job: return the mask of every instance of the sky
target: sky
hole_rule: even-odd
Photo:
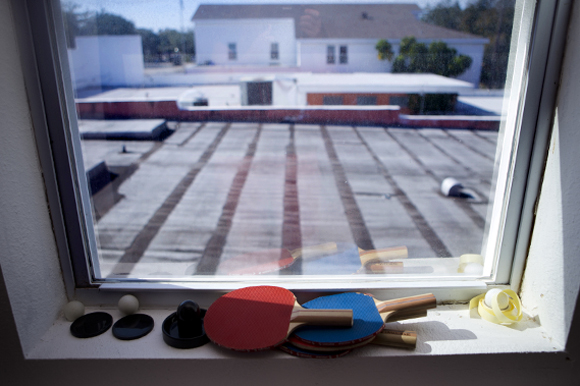
[[[63,3],[73,3],[79,5],[81,10],[99,11],[104,10],[109,13],[117,14],[135,23],[136,27],[157,31],[168,28],[179,30],[183,27],[186,31],[194,26],[190,20],[200,4],[244,4],[275,3],[275,0],[156,0],[62,0]],[[364,3],[414,3],[423,8],[429,5],[433,6],[444,0],[371,0]],[[356,0],[282,0],[283,3],[307,4],[316,3],[356,3]],[[471,0],[459,0],[460,4],[464,5]],[[183,1],[183,16],[182,16],[180,4]]]

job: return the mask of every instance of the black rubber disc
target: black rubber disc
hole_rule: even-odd
[[[113,319],[110,314],[103,312],[94,312],[81,316],[72,323],[70,327],[70,331],[72,335],[78,338],[89,338],[97,336],[107,331],[111,327]]]
[[[205,333],[205,331],[199,336],[188,338],[182,338],[179,334],[177,313],[173,313],[164,320],[162,327],[163,338],[165,343],[172,347],[186,349],[199,347],[209,342],[209,339]],[[205,309],[201,309],[202,319],[206,311]]]
[[[129,340],[138,339],[146,335],[153,330],[154,324],[153,318],[148,315],[142,314],[132,314],[124,317],[119,320],[113,325],[112,332],[115,337],[121,340]]]

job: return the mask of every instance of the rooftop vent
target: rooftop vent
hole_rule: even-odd
[[[361,16],[363,20],[372,20],[372,16],[371,18],[367,12],[362,12]]]

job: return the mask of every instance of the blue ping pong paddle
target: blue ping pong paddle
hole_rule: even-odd
[[[320,346],[347,346],[368,340],[380,333],[384,327],[384,323],[391,318],[398,320],[426,315],[426,309],[436,307],[435,297],[431,294],[427,294],[384,301],[375,300],[372,296],[360,293],[344,293],[335,295],[320,297],[303,304],[304,308],[329,309],[353,309],[353,325],[349,328],[327,328],[316,326],[305,326],[295,331],[295,337],[308,344]],[[396,317],[399,312],[401,317]]]

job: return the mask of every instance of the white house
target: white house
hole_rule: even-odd
[[[198,63],[237,67],[244,66],[280,66],[295,67],[300,71],[323,72],[390,72],[391,62],[378,60],[375,44],[381,39],[389,40],[396,54],[402,37],[413,36],[420,42],[428,44],[433,41],[443,41],[460,53],[471,57],[473,61],[471,67],[457,79],[479,85],[484,46],[489,39],[424,23],[418,19],[421,9],[415,4],[299,4],[254,5],[200,5],[192,19],[195,24],[196,59]]]

